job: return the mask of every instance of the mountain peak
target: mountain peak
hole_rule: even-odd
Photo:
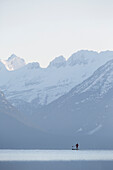
[[[87,63],[92,62],[90,61],[94,59],[92,58],[95,58],[98,54],[98,52],[85,50],[81,50],[73,54],[72,55],[68,60],[67,63],[71,66],[73,66],[77,64],[79,65],[84,64],[89,64]]]
[[[25,62],[24,59],[21,58],[16,56],[17,55],[13,54],[7,59],[9,60],[4,61],[4,63],[7,69],[11,71],[12,70],[16,70],[24,66],[25,66]]]
[[[51,61],[48,67],[54,67],[58,68],[66,65],[66,59],[62,56],[58,56],[60,57],[57,57],[53,60]]]
[[[7,61],[12,60],[16,59],[14,58],[19,58],[14,54],[12,54],[8,59]]]
[[[36,69],[40,68],[40,64],[37,62],[31,62],[33,63],[29,63],[26,65],[27,69]]]

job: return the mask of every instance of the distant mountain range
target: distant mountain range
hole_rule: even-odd
[[[12,116],[19,115],[14,117],[26,125],[44,133],[49,134],[53,135],[58,136],[63,136],[67,143],[63,139],[60,141],[64,141],[66,147],[69,144],[70,140],[74,141],[78,140],[81,144],[83,148],[113,148],[112,140],[113,140],[112,130],[113,128],[113,86],[113,51],[108,51],[97,53],[97,52],[82,50],[75,53],[66,61],[64,57],[62,56],[56,58],[51,62],[47,68],[41,68],[39,63],[33,63],[25,64],[24,60],[14,55],[7,60],[7,62],[1,60],[0,65],[0,89],[4,92],[1,93],[1,97],[4,93],[7,99],[3,99],[6,101],[8,100],[7,107],[9,107],[9,102],[11,103],[10,107],[12,108],[16,107],[15,112],[10,113]],[[10,60],[10,64],[8,64],[8,60]],[[1,103],[0,107],[1,109],[2,105]],[[68,141],[67,138],[71,138]],[[57,147],[57,144],[54,145]]]
[[[50,63],[48,67],[46,68],[41,68],[39,64],[40,63],[35,62],[27,64],[26,65],[24,60],[18,57],[13,54],[9,59],[5,61],[1,60],[0,69],[0,87],[1,89],[4,93],[7,99],[14,105],[19,106],[23,103],[27,103],[29,104],[41,106],[46,105],[52,102],[68,92],[77,85],[81,83],[90,76],[100,67],[108,61],[112,59],[113,59],[113,52],[111,51],[102,52],[98,53],[97,52],[89,51],[82,50],[75,53],[66,61],[64,57],[62,56],[56,58],[52,61]]]

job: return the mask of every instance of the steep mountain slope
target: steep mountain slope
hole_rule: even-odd
[[[83,50],[74,54],[66,61],[64,57],[62,56],[56,58],[51,62],[47,68],[41,68],[39,64],[40,63],[30,63],[19,69],[12,71],[8,71],[4,73],[4,77],[0,71],[0,86],[5,95],[10,102],[21,110],[23,108],[27,108],[28,105],[30,111],[30,107],[32,111],[35,107],[37,108],[41,106],[46,105],[52,102],[68,92],[74,87],[80,83],[81,83],[86,79],[93,74],[94,71],[111,59],[113,59],[113,52],[108,51],[99,53],[91,51],[87,51]]]
[[[74,142],[74,140],[72,136],[69,140],[69,137],[64,135],[52,135],[44,132],[39,129],[34,129],[33,127],[27,126],[13,117],[12,117],[8,114],[4,114],[3,112],[1,113],[0,114],[0,149],[62,149],[71,148],[72,142]],[[66,143],[63,142],[66,141]]]
[[[50,133],[57,134],[64,134],[72,136],[74,136],[76,140],[80,141],[81,145],[93,148],[113,148],[113,142],[112,144],[113,138],[112,130],[113,128],[113,95],[113,60],[111,60],[103,66],[98,69],[91,77],[86,80],[81,84],[72,89],[70,92],[48,105],[38,110],[34,117],[32,115],[32,121],[39,126],[44,130]]]
[[[6,72],[8,72],[6,68],[2,62],[0,60],[0,74],[3,75],[1,74],[6,74]]]
[[[32,148],[39,149],[46,148],[44,149],[53,148],[51,149],[60,148],[70,148],[71,143],[73,140],[73,138],[68,139],[68,137],[64,136],[56,135],[52,135],[45,133],[39,129],[38,128],[34,128],[30,126],[26,125],[27,124],[24,119],[25,119],[24,116],[22,118],[21,115],[17,110],[6,100],[3,93],[1,91],[0,93],[0,149],[12,149],[16,148],[25,149],[34,149]],[[64,144],[64,140],[68,141]],[[22,123],[23,122],[25,123]]]
[[[108,62],[103,66],[98,69],[89,80],[84,81],[84,83],[81,83],[83,84],[77,86],[76,89],[76,93],[82,93],[88,91],[95,91],[93,92],[97,91],[99,92],[98,96],[100,96],[100,97],[105,94],[113,87],[113,60],[111,60]]]
[[[2,113],[6,114],[10,114],[16,112],[16,110],[5,98],[4,94],[0,91],[0,115]]]

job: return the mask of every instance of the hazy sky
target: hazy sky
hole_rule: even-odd
[[[66,58],[69,58],[70,55],[78,50],[82,49],[86,49],[99,51],[104,50],[113,50],[113,0],[0,0],[0,59],[6,59],[13,53],[23,58],[28,62],[33,61],[38,61],[42,67],[47,66],[50,61],[57,56],[62,55]]]

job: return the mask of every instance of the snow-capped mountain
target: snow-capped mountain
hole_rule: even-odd
[[[63,134],[67,135],[74,136],[76,140],[79,140],[82,145],[88,143],[88,145],[95,148],[95,147],[100,148],[113,148],[113,142],[112,144],[113,136],[112,132],[113,126],[113,60],[111,60],[104,65],[100,67],[97,71],[95,71],[93,75],[84,81],[80,84],[76,86],[69,92],[58,99],[47,105],[41,108],[36,111],[36,114],[32,115],[32,117],[31,121],[33,125],[39,127],[44,130],[50,133],[57,134]]]
[[[113,88],[113,60],[108,61],[105,65],[102,66],[94,72],[94,74],[88,79],[82,83],[80,85],[76,86],[76,90],[75,93],[79,93],[79,94],[89,91],[94,92],[95,95],[95,91],[98,91],[98,96],[102,97],[104,95],[111,89]]]
[[[29,63],[18,69],[13,71],[4,71],[4,73],[0,73],[0,87],[9,101],[13,104],[17,106],[23,104],[29,104],[37,106],[41,106],[49,104],[63,95],[69,92],[72,88],[81,83],[90,76],[101,66],[111,59],[113,59],[113,52],[111,51],[107,51],[98,53],[93,51],[82,50],[74,54],[66,61],[64,57],[60,56],[56,58],[51,62],[47,68],[41,68],[39,64],[40,63]]]
[[[15,56],[17,55],[13,54],[7,59],[9,60],[1,60],[1,61],[5,66],[8,70],[13,71],[11,70],[16,70],[26,65],[25,64],[24,58],[23,60],[22,58]]]
[[[17,101],[17,105],[21,111],[23,108],[23,113],[16,118],[22,121],[26,124],[26,123],[32,127],[42,131],[46,134],[48,133],[51,135],[46,138],[49,142],[53,140],[53,136],[55,137],[55,141],[59,140],[59,145],[62,146],[67,145],[69,146],[72,141],[74,142],[78,141],[82,148],[113,149],[113,136],[112,132],[113,126],[113,91],[113,62],[112,55],[108,55],[108,51],[107,54],[104,54],[103,60],[101,60],[105,62],[104,66],[101,61],[99,63],[95,60],[100,67],[95,66],[96,70],[97,71],[93,72],[91,65],[92,61],[89,61],[90,64],[86,64],[81,63],[82,61],[77,64],[69,65],[72,63],[67,61],[65,66],[57,67],[50,66],[46,69],[40,68],[39,63],[32,63],[25,66],[20,69],[13,71],[7,71],[6,69],[1,73],[8,77],[8,83],[6,79],[2,79],[2,75],[0,78],[5,85],[1,87],[9,96],[13,96],[12,101]],[[84,69],[84,71],[90,69],[89,72],[92,71],[93,73],[91,76],[86,79],[83,76],[82,82],[76,85],[68,92],[66,92],[58,98],[53,100],[48,104],[45,103],[42,107],[38,107],[38,109],[34,109],[37,107],[37,97],[32,100],[28,103],[25,101],[28,101],[24,98],[25,94],[33,94],[33,89],[35,93],[34,87],[41,87],[40,84],[42,85],[46,82],[44,78],[49,81],[50,86],[50,79],[54,83],[58,77],[51,77],[52,74],[61,75],[61,70],[65,71],[66,68],[67,72],[64,73],[70,73],[69,68],[74,75],[77,81],[78,80],[74,72],[79,67],[77,66],[82,66]],[[23,94],[23,99],[19,102],[18,98]],[[14,91],[17,87],[19,88],[21,87],[20,91]],[[29,114],[30,107],[34,114]],[[51,89],[48,88],[48,92],[50,92],[50,96],[52,94]],[[23,86],[25,89],[25,85],[27,90],[27,91],[22,90]],[[5,68],[2,63],[1,70]],[[34,78],[32,82],[30,81],[32,76]],[[58,143],[54,143],[56,147],[58,147]],[[65,82],[62,82],[64,87],[65,90]],[[61,77],[66,78],[63,73]],[[71,74],[67,74],[70,79]],[[56,85],[53,92],[57,89]],[[12,82],[16,80],[17,84]],[[23,84],[29,82],[32,84]],[[47,83],[45,88],[49,87]],[[64,89],[62,86],[60,90]],[[13,91],[8,92],[9,89]],[[38,76],[41,76],[36,79],[38,74]],[[3,95],[1,92],[1,98]],[[32,93],[31,92],[31,86],[32,88]],[[29,72],[29,77],[27,76]],[[70,85],[72,82],[70,80]],[[45,92],[43,90],[42,94]],[[8,112],[9,106],[7,110]],[[105,58],[107,61],[106,63]],[[47,77],[45,76],[50,75]],[[13,106],[10,107],[13,108]]]

